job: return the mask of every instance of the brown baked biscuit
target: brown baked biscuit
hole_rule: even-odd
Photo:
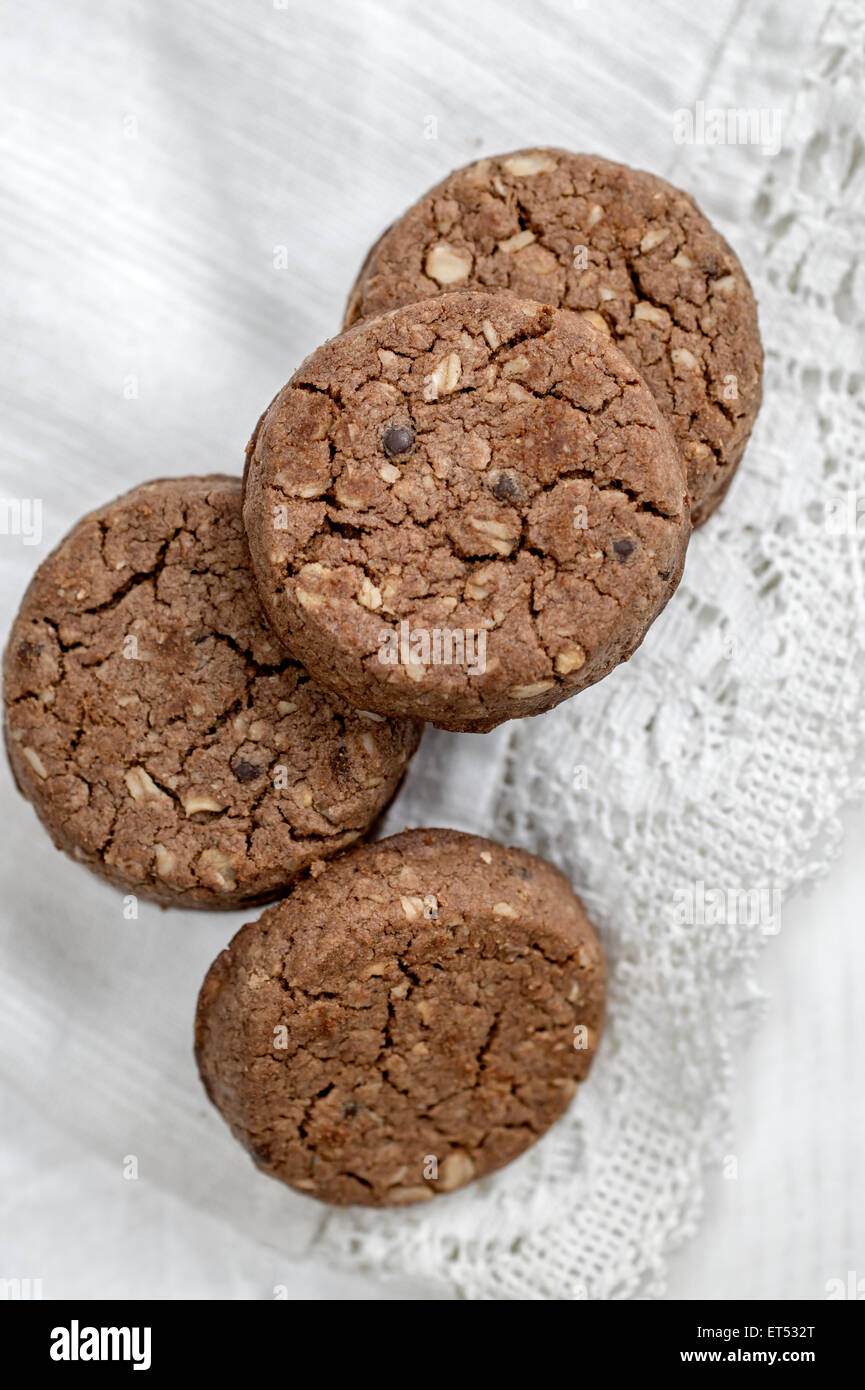
[[[16,780],[58,846],[122,888],[171,905],[228,908],[273,897],[302,869],[350,844],[365,832],[392,796],[419,739],[417,726],[363,716],[322,690],[273,638],[255,594],[241,522],[240,480],[213,476],[155,481],[136,489],[83,519],[40,566],[24,598],[5,655],[4,694],[7,748]]]
[[[367,321],[321,347],[304,362],[261,419],[248,449],[244,519],[261,598],[276,631],[316,678],[360,708],[429,721],[446,729],[484,731],[509,718],[539,713],[599,679],[632,653],[678,583],[690,528],[682,460],[649,390],[623,355],[578,315],[505,294],[473,291],[429,299]]]
[[[236,1136],[265,1172],[325,1202],[379,1206],[427,1200],[498,1169],[530,1146],[563,1113],[591,1065],[602,1024],[605,980],[602,950],[580,902],[561,873],[540,858],[478,837],[445,830],[414,830],[352,850],[293,887],[288,896],[240,931],[211,967],[198,998],[195,1052],[205,1088]]]
[[[369,253],[349,300],[346,324],[437,293],[475,286],[507,288],[521,296],[582,312],[597,329],[614,340],[643,375],[673,427],[688,466],[693,525],[701,524],[721,502],[742,455],[761,402],[762,354],[754,295],[738,259],[688,195],[653,175],[596,157],[552,149],[531,149],[479,161],[450,175],[389,228]]]

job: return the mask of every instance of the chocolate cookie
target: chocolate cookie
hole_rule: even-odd
[[[298,871],[356,841],[392,797],[419,738],[416,726],[359,714],[315,685],[273,638],[255,594],[241,522],[241,486],[237,479],[216,476],[155,481],[134,490],[83,519],[40,567],[25,596],[5,653],[4,690],[7,747],[16,781],[59,847],[124,889],[173,905],[227,908],[275,896]]]
[[[721,502],[742,455],[761,402],[762,355],[754,296],[738,259],[688,195],[653,175],[599,158],[555,149],[532,149],[479,161],[450,175],[394,224],[371,250],[349,300],[346,324],[434,294],[472,286],[508,288],[522,296],[580,311],[597,330],[614,340],[643,375],[673,427],[688,466],[693,525],[701,524]]]
[[[590,1068],[603,1018],[604,966],[601,948],[579,900],[562,874],[538,857],[478,837],[445,830],[416,830],[352,850],[295,885],[286,898],[241,930],[210,968],[198,999],[195,1051],[204,1086],[234,1133],[265,1172],[328,1203],[380,1206],[428,1200],[496,1170],[529,1147],[565,1109]]]
[[[631,654],[679,581],[689,530],[684,470],[673,439],[648,389],[625,357],[578,315],[506,294],[471,291],[429,299],[364,322],[315,351],[263,415],[248,449],[244,518],[261,598],[277,633],[317,679],[360,708],[427,720],[446,729],[483,731],[513,717],[538,713],[596,681]]]

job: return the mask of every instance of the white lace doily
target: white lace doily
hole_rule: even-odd
[[[608,1031],[590,1081],[555,1130],[510,1169],[440,1204],[395,1214],[333,1215],[320,1237],[340,1258],[361,1266],[450,1281],[471,1298],[611,1298],[658,1290],[665,1254],[693,1230],[700,1211],[702,1169],[723,1156],[731,1082],[731,1046],[758,997],[752,968],[760,945],[779,925],[774,903],[828,863],[837,840],[837,810],[862,786],[865,486],[863,353],[865,157],[865,12],[851,0],[824,19],[794,99],[784,111],[784,148],[775,158],[708,147],[669,174],[717,209],[755,284],[766,351],[765,403],[740,476],[720,513],[693,538],[682,587],[627,668],[547,716],[512,724],[495,734],[495,752],[430,733],[390,825],[445,820],[541,851],[567,871],[601,930],[611,966]],[[718,60],[705,96],[706,107],[754,106],[752,55],[770,41],[764,10],[748,8]],[[723,892],[722,921],[689,924],[686,904]],[[863,504],[858,536],[852,529],[857,497]]]

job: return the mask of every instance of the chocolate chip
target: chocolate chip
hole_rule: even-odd
[[[616,555],[621,559],[626,559],[632,554],[635,549],[635,543],[629,540],[620,540],[613,543],[613,549]]]
[[[358,1107],[356,1103],[352,1101],[350,1101],[343,1104],[343,1115],[346,1117],[354,1116],[358,1111]]]
[[[350,758],[344,745],[340,745],[331,756],[330,763],[331,768],[334,778],[341,781],[351,780],[352,771]]]
[[[521,490],[519,484],[513,479],[505,474],[501,474],[497,479],[491,490],[494,497],[500,501],[506,501],[516,498],[521,495]]]
[[[414,442],[414,430],[409,426],[391,426],[386,429],[382,437],[382,446],[386,454],[391,457],[407,453],[412,449]]]
[[[243,760],[239,760],[232,765],[233,774],[239,783],[248,783],[253,781],[262,775],[262,768]]]

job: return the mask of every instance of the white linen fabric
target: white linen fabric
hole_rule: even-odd
[[[0,1003],[0,1093],[2,1104],[0,1277],[43,1279],[43,1294],[272,1297],[282,1261],[314,1255],[350,1271],[421,1280],[430,1295],[488,1298],[615,1298],[660,1293],[668,1252],[698,1227],[703,1166],[724,1154],[734,1044],[759,1003],[753,968],[761,945],[778,927],[778,901],[827,865],[838,844],[838,810],[863,788],[863,549],[865,494],[862,232],[865,201],[865,18],[861,4],[523,0],[260,4],[57,1],[43,7],[4,3],[3,239],[4,243],[3,498],[42,500],[43,535],[0,534],[5,625],[36,563],[85,510],[152,476],[238,469],[251,424],[302,357],[338,328],[344,300],[365,250],[384,225],[449,169],[477,156],[541,142],[598,152],[660,173],[689,190],[739,253],[757,291],[766,354],[766,400],[740,474],[721,512],[694,536],[681,589],[630,664],[553,713],[474,737],[429,732],[384,829],[434,823],[479,831],[546,854],[569,874],[599,927],[611,964],[608,1030],[591,1079],[566,1117],[534,1149],[502,1173],[444,1200],[394,1212],[327,1211],[256,1174],[202,1094],[190,1052],[194,997],[206,967],[245,915],[191,914],[132,904],[55,852],[5,775]],[[676,143],[676,112],[762,111],[764,134],[780,120],[780,151],[755,143]],[[215,1229],[234,1232],[233,1270],[211,1269]]]

